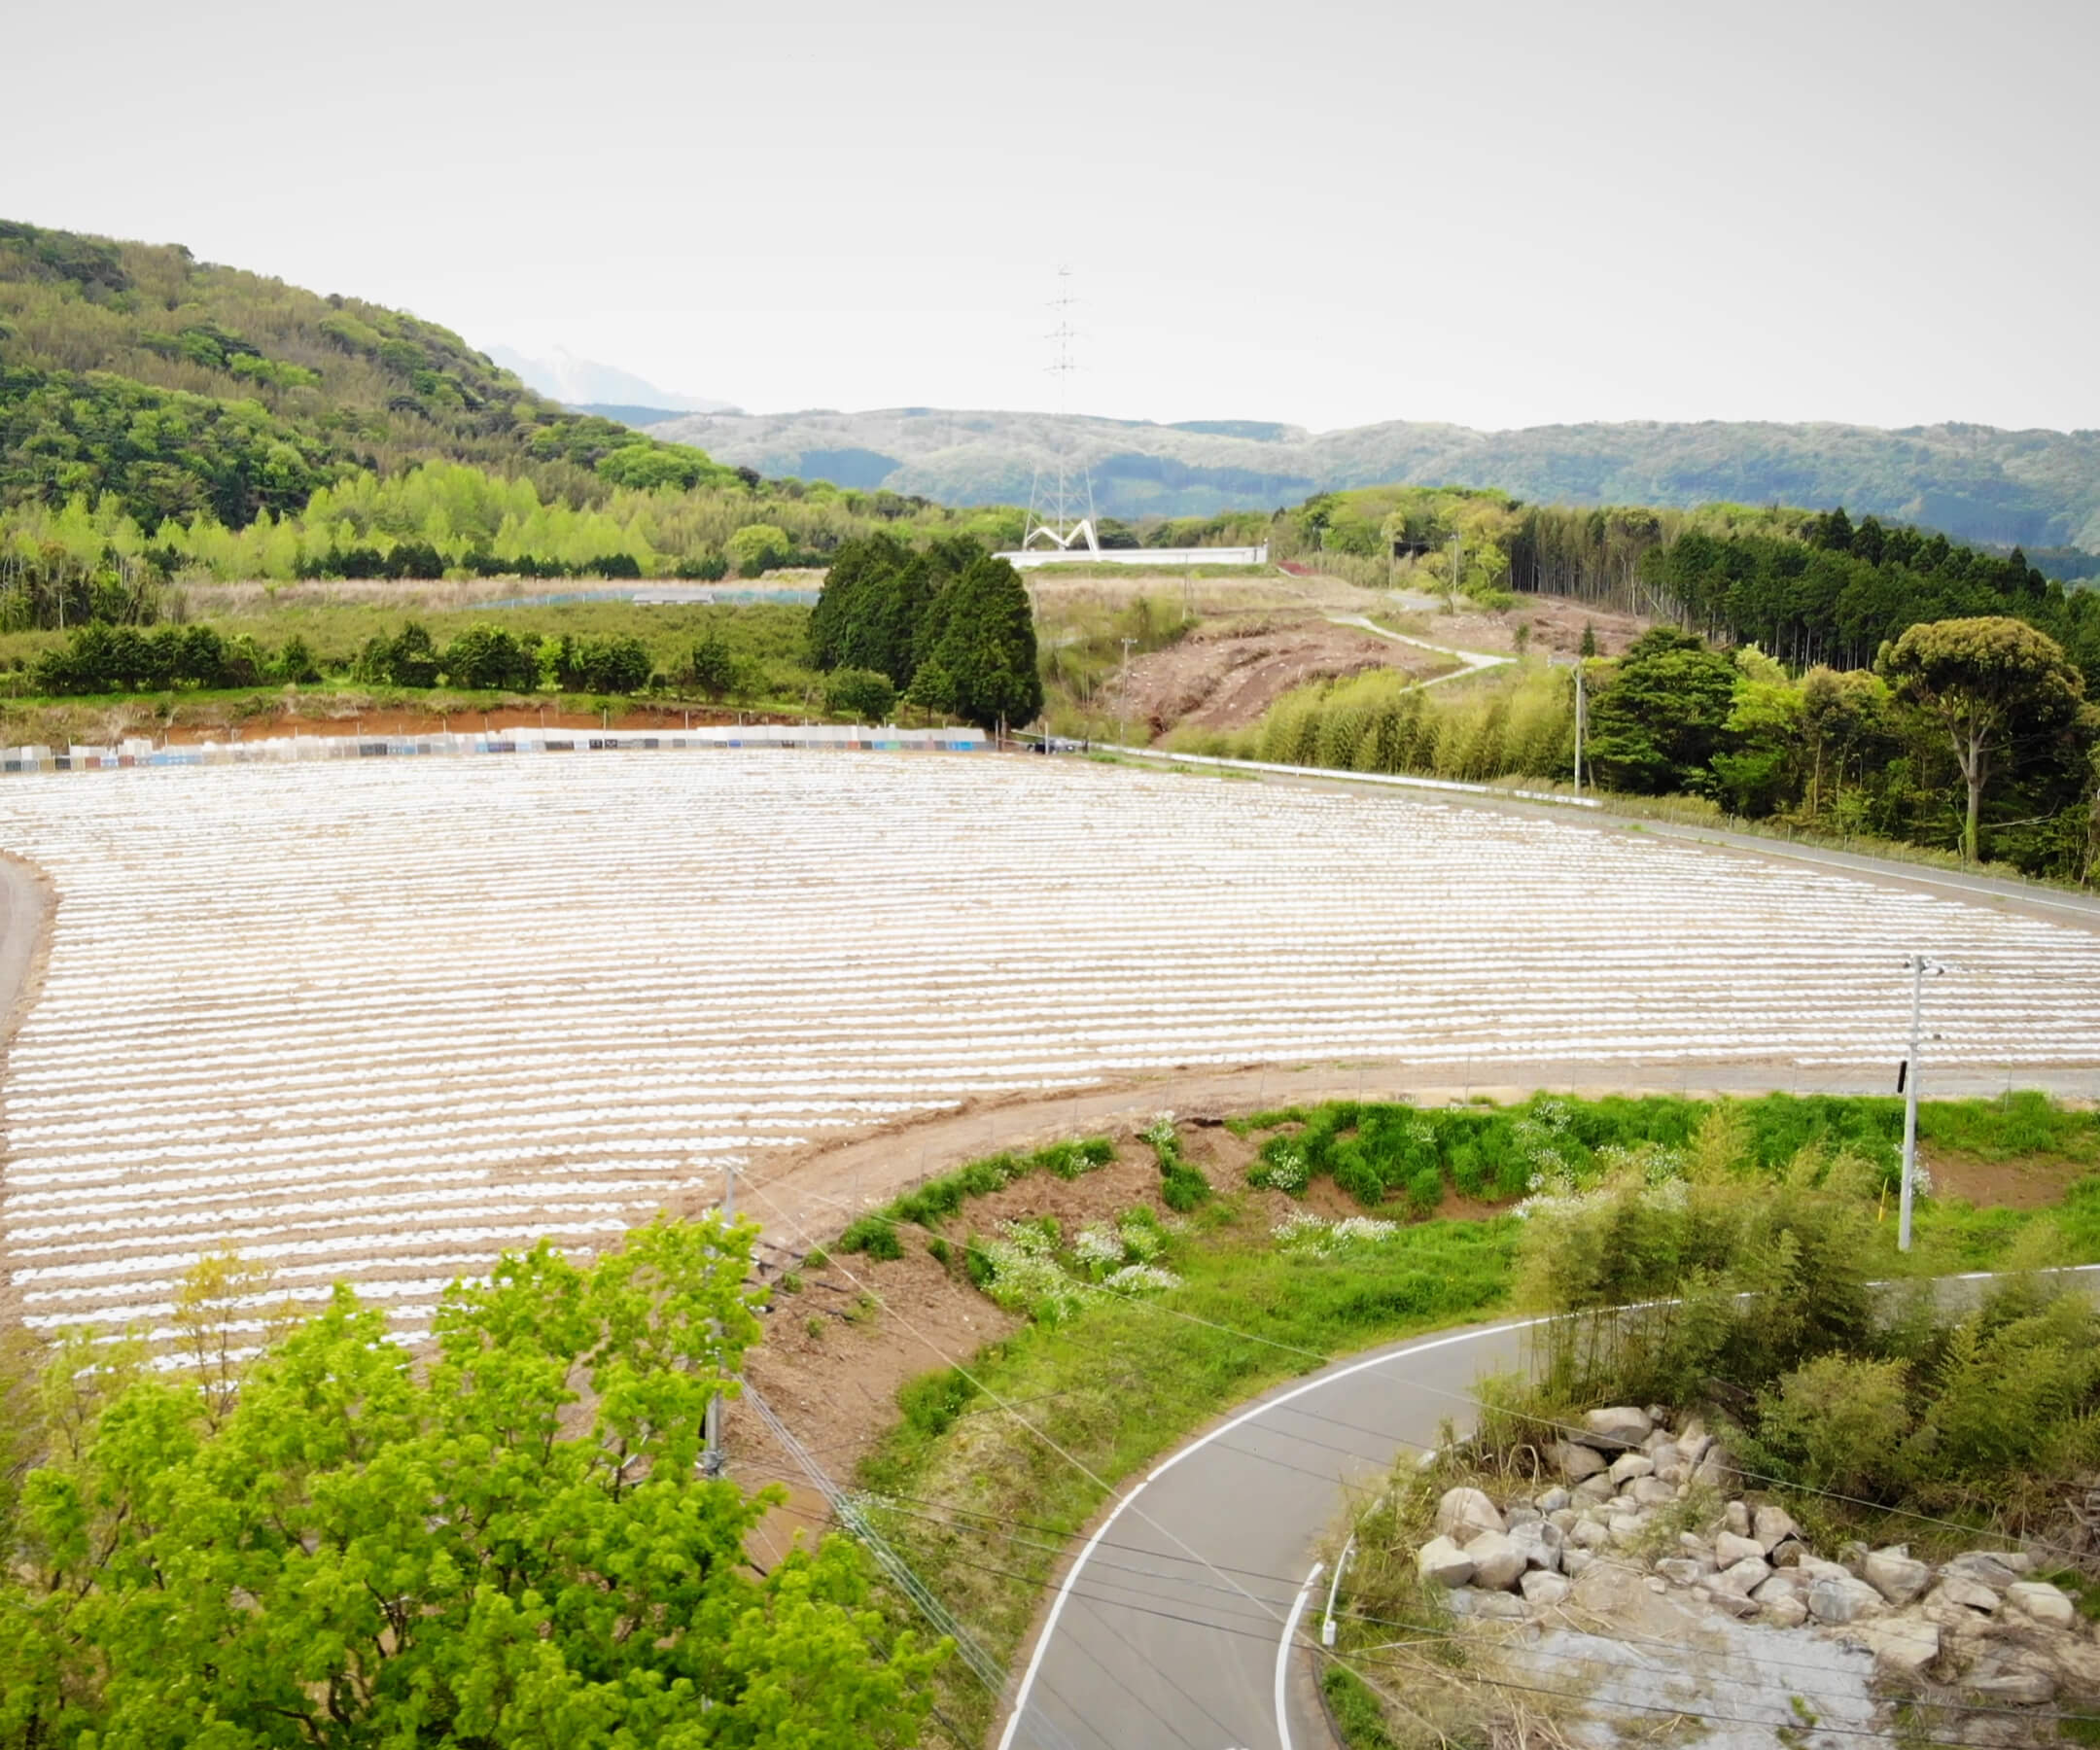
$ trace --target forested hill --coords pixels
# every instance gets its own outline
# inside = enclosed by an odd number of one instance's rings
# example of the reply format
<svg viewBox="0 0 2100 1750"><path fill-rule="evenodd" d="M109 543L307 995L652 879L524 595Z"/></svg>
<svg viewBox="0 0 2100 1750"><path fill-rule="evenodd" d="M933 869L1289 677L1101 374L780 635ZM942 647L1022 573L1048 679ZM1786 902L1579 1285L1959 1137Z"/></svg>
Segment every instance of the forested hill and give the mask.
<svg viewBox="0 0 2100 1750"><path fill-rule="evenodd" d="M918 494L951 505L1026 501L1034 470L1068 444L1089 463L1098 508L1126 521L1149 515L1207 515L1223 508L1287 505L1320 492L1389 482L1494 487L1532 503L1686 508L1716 502L1829 508L1939 529L1957 539L2024 548L2038 561L2053 547L2100 552L2100 432L2015 432L1953 424L1893 432L1841 424L1661 423L1590 424L1486 433L1451 425L1398 421L1316 435L1293 427L1229 419L1164 425L1078 416L906 408L869 412L688 416L648 427L653 435L698 443L718 459L774 473L834 478L844 485ZM2066 554L2072 576L2087 570Z"/></svg>
<svg viewBox="0 0 2100 1750"><path fill-rule="evenodd" d="M531 475L546 496L589 499L618 485L687 485L734 476L695 449L651 439L617 422L568 413L441 327L352 298L320 296L257 274L196 262L185 247L120 242L0 220L0 507L111 493L142 527L202 512L230 528L303 507L314 490L358 468L388 474L417 461L464 461L506 475Z"/></svg>

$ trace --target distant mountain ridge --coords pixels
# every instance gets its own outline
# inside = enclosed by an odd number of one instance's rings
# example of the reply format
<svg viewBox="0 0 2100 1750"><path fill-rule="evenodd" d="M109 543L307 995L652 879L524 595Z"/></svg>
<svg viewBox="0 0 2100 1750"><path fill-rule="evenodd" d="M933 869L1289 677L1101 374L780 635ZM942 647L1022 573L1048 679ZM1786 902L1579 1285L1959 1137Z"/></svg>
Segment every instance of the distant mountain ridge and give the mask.
<svg viewBox="0 0 2100 1750"><path fill-rule="evenodd" d="M501 345L489 347L487 355L493 363L508 370L533 389L578 411L595 411L612 405L640 413L661 409L663 418L697 412L739 411L734 402L666 390L627 370L575 355L557 346L548 357L536 357Z"/></svg>
<svg viewBox="0 0 2100 1750"><path fill-rule="evenodd" d="M1594 423L1486 433L1449 424L1398 421L1318 434L1276 422L1220 419L1165 425L1076 415L910 407L852 413L822 410L771 415L701 413L648 426L650 436L700 446L720 462L964 506L1027 502L1037 468L1054 464L1060 447L1087 462L1099 511L1126 519L1290 504L1317 492L1388 482L1498 487L1529 502L1689 507L1717 501L1830 508L1930 526L1959 540L2100 551L2100 432L2008 431L1958 422L1892 431L1837 423Z"/></svg>

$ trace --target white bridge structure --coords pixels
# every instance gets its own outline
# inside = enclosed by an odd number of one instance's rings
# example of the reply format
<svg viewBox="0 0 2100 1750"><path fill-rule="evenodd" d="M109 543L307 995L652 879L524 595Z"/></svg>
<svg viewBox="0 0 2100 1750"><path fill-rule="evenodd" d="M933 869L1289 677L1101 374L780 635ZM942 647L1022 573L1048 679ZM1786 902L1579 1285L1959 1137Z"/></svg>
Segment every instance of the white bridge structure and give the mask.
<svg viewBox="0 0 2100 1750"><path fill-rule="evenodd" d="M1198 565L1257 566L1269 563L1269 546L1264 543L1255 546L1173 548L1155 547L1108 548L1086 546L1027 547L996 554L1019 570L1060 564L1093 563L1138 567L1162 567L1174 568Z"/></svg>

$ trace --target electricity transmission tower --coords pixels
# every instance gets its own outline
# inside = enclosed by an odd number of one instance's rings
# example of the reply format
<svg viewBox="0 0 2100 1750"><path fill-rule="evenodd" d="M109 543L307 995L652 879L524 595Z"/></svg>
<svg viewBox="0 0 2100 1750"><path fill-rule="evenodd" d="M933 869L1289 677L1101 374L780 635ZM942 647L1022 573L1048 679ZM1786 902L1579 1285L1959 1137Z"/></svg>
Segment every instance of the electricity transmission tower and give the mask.
<svg viewBox="0 0 2100 1750"><path fill-rule="evenodd" d="M1068 316L1074 300L1069 290L1070 268L1058 268L1058 293L1050 306L1057 320L1049 337L1053 350L1049 372L1057 380L1058 426L1053 438L1053 461L1036 465L1022 545L1026 550L1041 536L1045 544L1067 552L1082 542L1088 552L1100 552L1089 471L1078 457L1068 424L1070 378L1077 368L1071 345L1076 336Z"/></svg>

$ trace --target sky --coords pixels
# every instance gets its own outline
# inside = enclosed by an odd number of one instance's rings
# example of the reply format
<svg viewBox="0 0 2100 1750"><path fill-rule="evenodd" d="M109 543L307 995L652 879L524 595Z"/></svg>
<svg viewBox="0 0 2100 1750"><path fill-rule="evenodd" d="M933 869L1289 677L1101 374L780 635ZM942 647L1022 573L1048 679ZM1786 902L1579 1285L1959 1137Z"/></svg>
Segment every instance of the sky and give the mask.
<svg viewBox="0 0 2100 1750"><path fill-rule="evenodd" d="M0 217L191 247L196 256L415 311L484 346L599 359L674 391L764 411L912 405L1055 409L1050 303L1066 266L1076 336L1070 410L1139 419L1261 418L1321 430L1397 418L1495 428L1601 419L1750 419L2100 428L2100 111L2088 88L2100 43L2095 0L1843 0L1507 1L1492 8L1381 0L1251 6L1239 0L1073 0L1034 9L935 0L777 7L645 0L600 9L537 0L373 0L351 11L228 0L104 0L92 14L15 0L4 21L7 103L0 107Z"/></svg>

